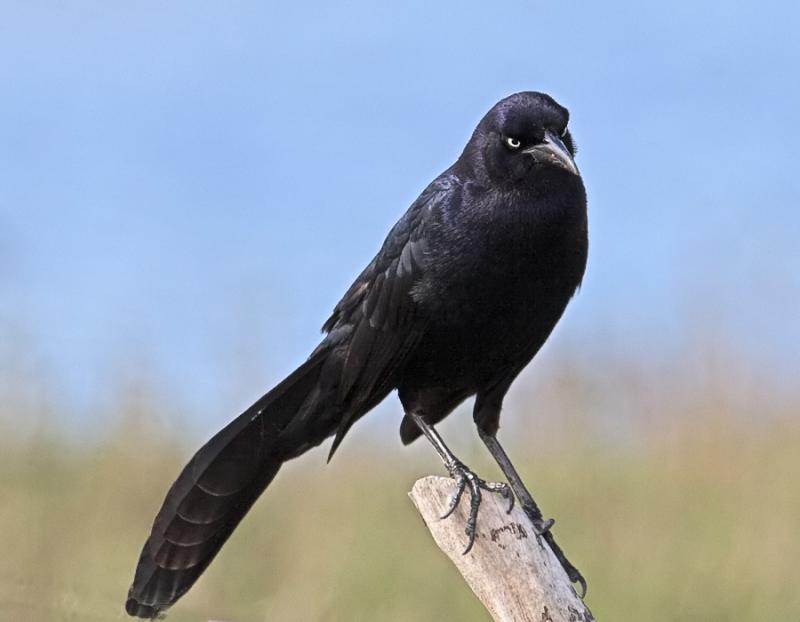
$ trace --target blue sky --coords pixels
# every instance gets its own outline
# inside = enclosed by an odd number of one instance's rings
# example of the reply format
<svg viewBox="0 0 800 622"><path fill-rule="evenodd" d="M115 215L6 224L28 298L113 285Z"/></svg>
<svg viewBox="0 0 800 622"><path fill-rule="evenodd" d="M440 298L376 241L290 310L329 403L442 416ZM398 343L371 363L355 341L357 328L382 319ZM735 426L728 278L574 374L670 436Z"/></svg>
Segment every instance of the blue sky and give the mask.
<svg viewBox="0 0 800 622"><path fill-rule="evenodd" d="M556 335L554 348L658 354L692 338L697 323L710 326L741 353L780 375L793 376L800 364L800 184L796 153L800 143L799 8L796 3L484 2L329 3L77 2L5 2L0 9L0 334L22 342L56 378L52 394L79 412L94 402L119 370L141 364L206 418L235 394L230 416L302 359L318 340L318 328L340 295L379 246L389 227L429 181L455 159L478 119L498 99L517 90L544 90L569 107L590 203L591 255L585 284Z"/></svg>

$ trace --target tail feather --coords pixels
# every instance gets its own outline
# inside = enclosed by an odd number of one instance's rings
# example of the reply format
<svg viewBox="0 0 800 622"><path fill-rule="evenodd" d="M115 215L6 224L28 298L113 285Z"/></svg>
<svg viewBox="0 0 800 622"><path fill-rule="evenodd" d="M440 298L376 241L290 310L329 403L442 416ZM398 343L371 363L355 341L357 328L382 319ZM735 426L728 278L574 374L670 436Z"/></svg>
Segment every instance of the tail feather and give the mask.
<svg viewBox="0 0 800 622"><path fill-rule="evenodd" d="M255 501L274 478L284 461L300 453L300 447L293 447L282 433L301 413L304 420L311 419L308 413L318 409L320 376L326 357L324 352L317 353L281 383L209 440L188 463L170 489L154 522L151 534L142 550L126 605L126 611L133 616L152 618L171 605L190 588L206 568ZM324 439L317 431L311 443L306 436L302 449L307 449Z"/></svg>

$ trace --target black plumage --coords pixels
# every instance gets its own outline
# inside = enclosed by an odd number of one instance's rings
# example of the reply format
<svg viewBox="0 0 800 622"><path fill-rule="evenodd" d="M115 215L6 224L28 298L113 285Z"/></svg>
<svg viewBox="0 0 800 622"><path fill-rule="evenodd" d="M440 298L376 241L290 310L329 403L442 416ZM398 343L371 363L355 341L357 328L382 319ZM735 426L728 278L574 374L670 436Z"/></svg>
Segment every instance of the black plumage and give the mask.
<svg viewBox="0 0 800 622"><path fill-rule="evenodd" d="M326 336L304 364L206 443L190 461L168 493L141 554L126 605L129 614L151 618L176 601L202 573L256 499L275 476L282 464L333 436L332 455L352 425L396 388L406 414L401 424L401 439L408 444L423 432L433 443L462 489L468 485L473 501L472 538L481 489L506 492L505 486L485 484L452 455L432 427L469 396L476 396L474 418L482 438L500 463L533 521L555 549L549 528L502 451L495 438L502 401L509 386L546 340L582 280L587 256L587 219L584 187L573 158L575 149L567 127L568 111L545 94L524 91L500 101L483 117L456 163L434 180L391 230L377 255L357 278L324 324ZM572 581L584 581L558 549L558 553Z"/></svg>

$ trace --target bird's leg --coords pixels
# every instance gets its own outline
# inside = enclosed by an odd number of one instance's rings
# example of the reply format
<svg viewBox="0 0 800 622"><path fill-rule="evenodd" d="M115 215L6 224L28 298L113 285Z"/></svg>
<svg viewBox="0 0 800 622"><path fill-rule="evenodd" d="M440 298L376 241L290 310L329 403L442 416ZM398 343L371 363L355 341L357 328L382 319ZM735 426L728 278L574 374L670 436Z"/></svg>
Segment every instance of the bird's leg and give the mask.
<svg viewBox="0 0 800 622"><path fill-rule="evenodd" d="M479 427L479 435L502 470L515 494L520 501L523 509L539 535L547 533L553 525L555 521L551 519L544 520L541 511L532 496L527 489L505 451L500 444L496 437L484 433Z"/></svg>
<svg viewBox="0 0 800 622"><path fill-rule="evenodd" d="M479 435L506 477L514 493L520 501L523 509L539 535L543 537L548 544L572 583L579 583L581 590L581 598L586 595L587 585L585 580L580 572L567 558L554 539L551 529L555 521L551 519L545 520L538 506L524 484L505 451L495 436L484 433L479 427Z"/></svg>
<svg viewBox="0 0 800 622"><path fill-rule="evenodd" d="M463 553L467 554L471 549L475 541L477 517L478 511L481 501L481 490L497 493L509 501L508 513L513 508L514 496L507 483L489 482L482 479L458 459L447 446L431 424L426 422L422 415L413 412L408 414L437 451L450 475L457 483L457 490L450 502L449 506L442 519L449 517L456 509L466 488L469 487L470 499L470 511L465 530L468 537L468 543Z"/></svg>

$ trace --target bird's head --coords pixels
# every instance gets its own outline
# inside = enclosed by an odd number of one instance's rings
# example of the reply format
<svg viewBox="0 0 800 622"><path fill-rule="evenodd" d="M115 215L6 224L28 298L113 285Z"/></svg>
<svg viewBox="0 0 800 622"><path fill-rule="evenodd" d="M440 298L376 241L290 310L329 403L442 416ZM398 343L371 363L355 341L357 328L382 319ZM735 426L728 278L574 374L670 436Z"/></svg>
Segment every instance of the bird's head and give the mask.
<svg viewBox="0 0 800 622"><path fill-rule="evenodd" d="M520 92L501 100L481 119L461 159L467 158L470 168L487 176L491 182L515 182L532 176L538 171L560 169L574 175L580 175L574 159L576 149L568 128L569 112L546 94L535 92Z"/></svg>

